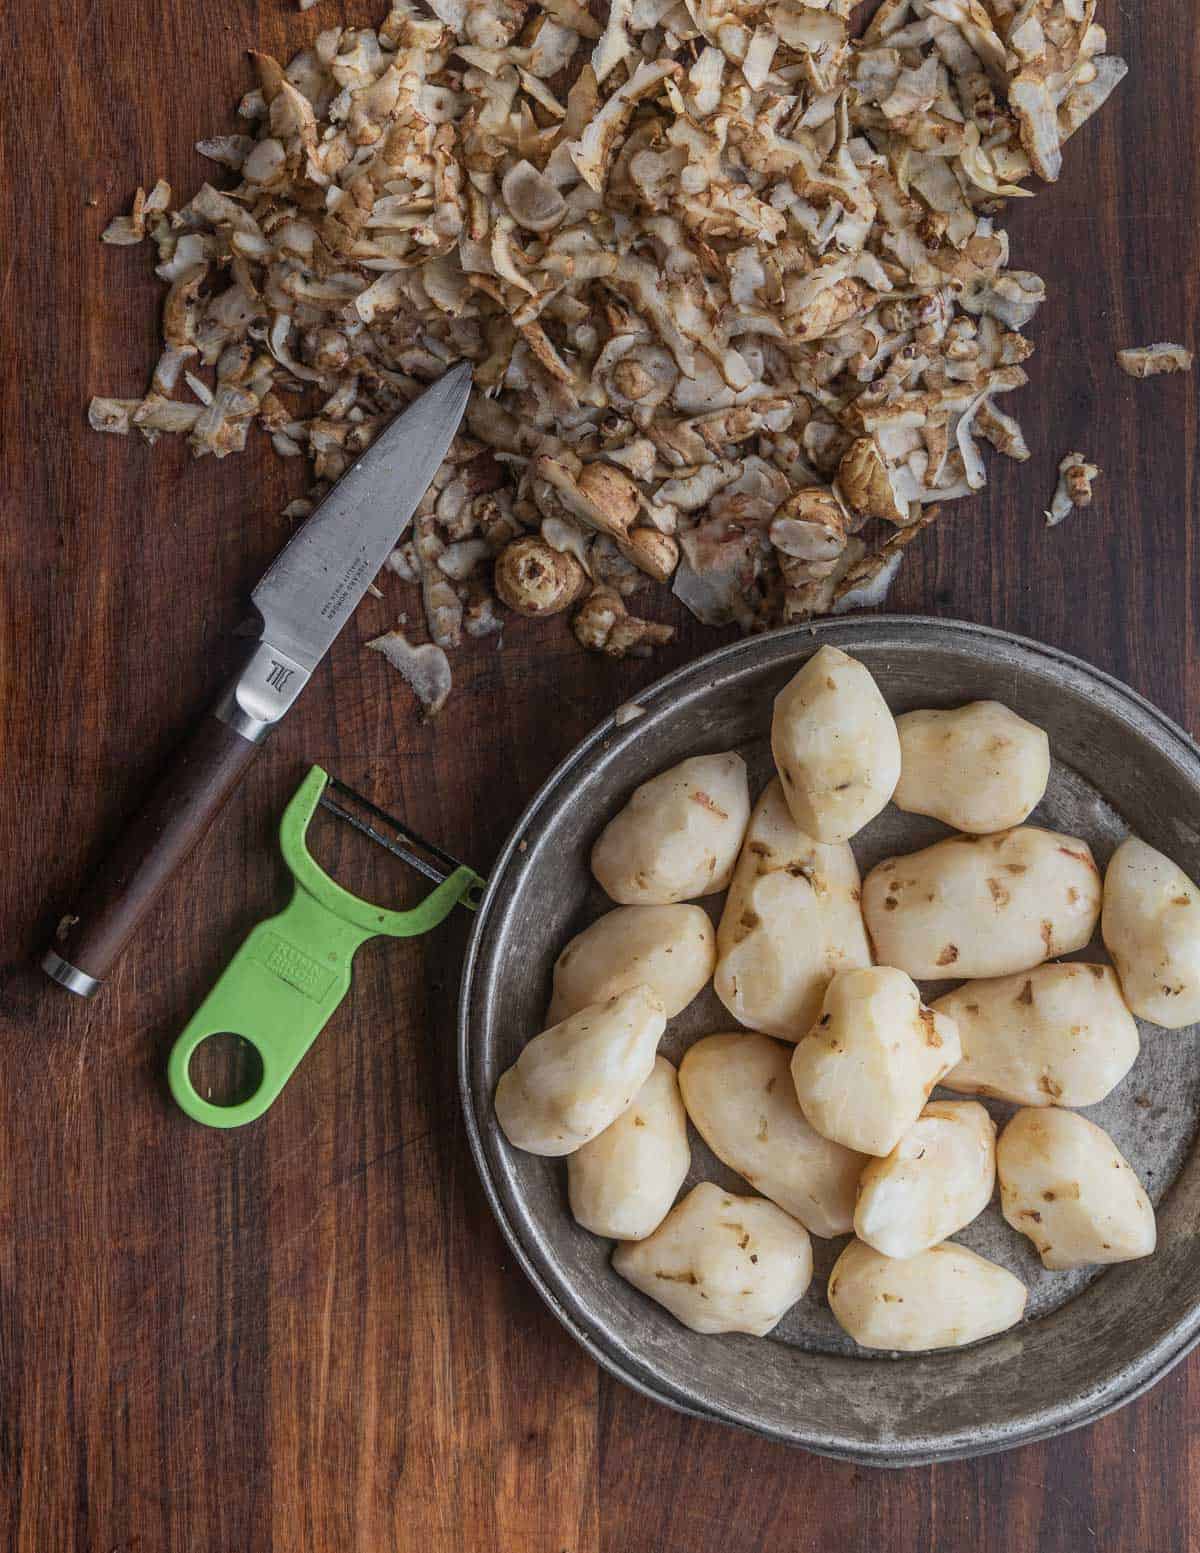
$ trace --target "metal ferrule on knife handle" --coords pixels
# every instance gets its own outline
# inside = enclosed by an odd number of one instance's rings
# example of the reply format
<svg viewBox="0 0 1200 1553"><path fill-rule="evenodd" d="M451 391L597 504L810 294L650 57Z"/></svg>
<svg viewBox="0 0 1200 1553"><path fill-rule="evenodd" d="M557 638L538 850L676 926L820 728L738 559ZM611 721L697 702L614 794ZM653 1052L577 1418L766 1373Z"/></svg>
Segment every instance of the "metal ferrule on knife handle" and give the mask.
<svg viewBox="0 0 1200 1553"><path fill-rule="evenodd" d="M42 966L57 983L83 996L95 992L162 890L209 828L271 730L288 711L393 548L450 447L470 392L471 370L463 363L446 373L376 437L285 546L252 594L263 623L262 637L234 681L164 775L91 882L77 911L65 916Z"/></svg>
<svg viewBox="0 0 1200 1553"><path fill-rule="evenodd" d="M294 702L310 678L311 670L266 642L260 642L238 676L231 684L214 709L215 716L245 738L256 744L262 743Z"/></svg>

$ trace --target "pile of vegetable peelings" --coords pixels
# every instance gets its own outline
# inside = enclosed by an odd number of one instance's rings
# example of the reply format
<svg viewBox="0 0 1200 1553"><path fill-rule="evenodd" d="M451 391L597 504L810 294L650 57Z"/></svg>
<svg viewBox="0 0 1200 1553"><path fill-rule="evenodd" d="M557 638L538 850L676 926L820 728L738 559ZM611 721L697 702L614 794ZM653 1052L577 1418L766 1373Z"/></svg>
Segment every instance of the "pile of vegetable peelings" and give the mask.
<svg viewBox="0 0 1200 1553"><path fill-rule="evenodd" d="M668 586L701 621L756 629L882 598L909 542L950 502L985 486L985 446L1017 460L1029 453L1006 397L1027 383L1025 329L1047 294L1039 276L1011 267L1003 207L1060 175L1065 145L1126 74L1095 20L1096 0L886 0L854 37L851 0L580 0L400 0L375 29L327 28L286 65L256 53L259 84L239 104L240 128L198 143L223 173L179 207L162 180L105 230L110 244L152 243L164 283L163 350L142 397L94 399L90 422L104 432L183 435L197 455L238 453L257 424L282 456L308 459L316 483L287 513L303 517L385 421L456 360L470 359L477 383L463 429L379 585L419 589L424 626L376 640L434 712L452 688L448 651L518 615L566 614L582 644L615 655L648 652L673 631L636 613L644 590Z"/></svg>

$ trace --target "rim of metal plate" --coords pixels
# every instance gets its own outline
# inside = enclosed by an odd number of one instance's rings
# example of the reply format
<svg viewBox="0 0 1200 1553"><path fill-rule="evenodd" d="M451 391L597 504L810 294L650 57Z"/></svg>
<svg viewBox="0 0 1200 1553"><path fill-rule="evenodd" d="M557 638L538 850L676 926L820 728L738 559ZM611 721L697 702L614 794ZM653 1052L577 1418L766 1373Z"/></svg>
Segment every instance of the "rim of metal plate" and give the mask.
<svg viewBox="0 0 1200 1553"><path fill-rule="evenodd" d="M1031 1415L1025 1427L989 1433L986 1420L968 1435L942 1439L927 1435L908 1444L891 1439L886 1450L867 1448L855 1438L811 1437L801 1431L762 1427L723 1407L718 1400L669 1381L633 1357L626 1342L595 1324L565 1290L561 1297L548 1276L538 1237L518 1202L508 1202L495 1180L484 1148L480 1108L490 1106L490 1096L476 1096L470 1077L471 1002L490 922L502 906L512 871L548 814L571 801L563 796L621 736L635 737L640 718L621 727L610 714L569 753L532 797L492 868L465 957L458 1012L458 1070L460 1095L470 1146L489 1205L518 1262L553 1314L602 1368L638 1392L687 1415L725 1422L817 1453L874 1466L908 1466L1008 1450L1085 1426L1142 1395L1200 1342L1200 1292L1187 1314L1116 1374L1083 1394ZM1013 633L960 620L921 616L882 615L870 617L838 617L778 630L731 644L668 674L637 695L637 704L650 714L745 670L781 667L827 638L849 652L857 645L883 651L891 638L908 647L925 635L933 646L953 638L995 646L1089 682L1122 704L1122 712L1160 745L1174 745L1178 755L1194 766L1200 784L1200 746L1166 714L1115 677L1062 650Z"/></svg>

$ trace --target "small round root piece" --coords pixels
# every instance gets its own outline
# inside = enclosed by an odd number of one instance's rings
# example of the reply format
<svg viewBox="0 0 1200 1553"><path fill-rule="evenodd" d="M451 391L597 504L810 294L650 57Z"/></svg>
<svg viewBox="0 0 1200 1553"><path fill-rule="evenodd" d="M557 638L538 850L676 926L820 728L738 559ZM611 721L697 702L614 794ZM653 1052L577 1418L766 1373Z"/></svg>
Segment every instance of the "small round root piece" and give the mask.
<svg viewBox="0 0 1200 1553"><path fill-rule="evenodd" d="M497 594L508 607L527 617L541 617L558 613L568 608L582 592L586 579L583 569L574 556L556 550L539 537L526 536L510 542L496 560L494 580Z"/></svg>

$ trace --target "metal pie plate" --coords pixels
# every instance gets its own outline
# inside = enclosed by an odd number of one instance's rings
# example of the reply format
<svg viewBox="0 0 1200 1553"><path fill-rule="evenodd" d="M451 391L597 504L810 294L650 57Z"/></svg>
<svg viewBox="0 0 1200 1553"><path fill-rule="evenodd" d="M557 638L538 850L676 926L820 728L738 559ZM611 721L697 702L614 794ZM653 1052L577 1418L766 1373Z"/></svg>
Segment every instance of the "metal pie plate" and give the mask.
<svg viewBox="0 0 1200 1553"><path fill-rule="evenodd" d="M543 1024L553 961L569 938L611 905L589 876L588 855L595 836L640 782L689 755L733 749L745 756L755 797L772 774L768 738L773 697L817 647L828 642L856 655L871 670L894 712L996 698L1047 730L1055 759L1049 789L1031 821L1084 837L1102 867L1128 829L1166 853L1193 878L1200 877L1200 751L1180 728L1123 685L1055 649L970 624L909 617L873 617L781 631L723 649L661 680L638 699L645 712L620 727L609 718L563 762L530 804L498 861L469 946L459 1007L460 1083L472 1148L494 1212L523 1267L555 1314L604 1368L644 1393L687 1412L725 1421L813 1451L879 1465L900 1466L1006 1449L1082 1425L1133 1398L1162 1375L1200 1337L1200 1159L1191 1147L1200 1107L1200 1053L1196 1029L1169 1033L1143 1024L1139 1061L1112 1096L1085 1113L1112 1134L1157 1203L1159 1247L1154 1257L1103 1270L1049 1273L993 1205L955 1239L1011 1268L1030 1288L1026 1320L1010 1332L961 1350L897 1357L858 1350L832 1319L824 1294L827 1271L846 1240L814 1242L816 1273L811 1288L768 1338L696 1335L618 1277L609 1266L611 1244L577 1227L566 1205L565 1164L512 1150L495 1123L491 1098L498 1078ZM885 855L916 849L949 832L940 824L889 808L852 843L863 872ZM698 1035L737 1027L709 990L670 1025L661 1049L674 1062ZM718 1163L691 1129L692 1169L684 1190L702 1178L748 1192L744 1182ZM1076 958L1102 959L1098 941ZM988 1102L999 1122L1014 1108ZM703 902L717 916L722 897Z"/></svg>

